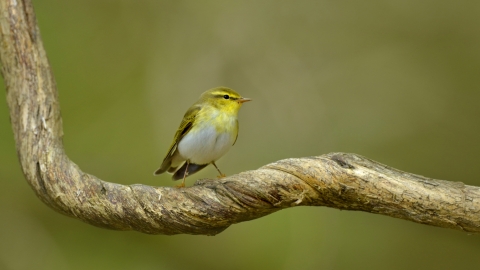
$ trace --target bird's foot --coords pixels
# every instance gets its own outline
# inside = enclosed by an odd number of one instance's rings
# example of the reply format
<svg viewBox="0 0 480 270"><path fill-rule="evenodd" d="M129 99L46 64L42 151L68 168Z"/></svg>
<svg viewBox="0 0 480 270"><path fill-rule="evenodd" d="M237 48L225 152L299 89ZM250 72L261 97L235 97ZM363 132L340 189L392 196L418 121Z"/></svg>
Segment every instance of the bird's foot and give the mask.
<svg viewBox="0 0 480 270"><path fill-rule="evenodd" d="M185 183L183 182L180 184L175 186L175 188L185 188Z"/></svg>
<svg viewBox="0 0 480 270"><path fill-rule="evenodd" d="M225 178L227 176L225 174L221 174L216 177L220 179L222 178Z"/></svg>

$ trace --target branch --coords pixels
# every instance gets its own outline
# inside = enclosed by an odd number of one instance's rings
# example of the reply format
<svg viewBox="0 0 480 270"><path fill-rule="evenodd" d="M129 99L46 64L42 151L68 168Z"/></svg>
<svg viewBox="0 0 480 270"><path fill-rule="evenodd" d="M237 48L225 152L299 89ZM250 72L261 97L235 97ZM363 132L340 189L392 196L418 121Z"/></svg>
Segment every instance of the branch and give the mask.
<svg viewBox="0 0 480 270"><path fill-rule="evenodd" d="M127 186L103 181L82 171L65 155L62 143L62 121L55 82L45 53L30 0L0 0L0 32L1 37L0 60L7 93L7 100L19 158L26 179L39 198L47 205L61 213L100 227L121 230L133 230L153 234L199 234L214 235L222 231L232 224L261 217L282 209L295 206L324 206L347 210L357 210L375 213L440 227L456 229L472 233L480 231L480 188L459 183L432 179L400 171L354 154L336 153L315 157L282 160L265 166L257 170L244 172L221 180L198 180L193 187L181 189L140 185Z"/></svg>

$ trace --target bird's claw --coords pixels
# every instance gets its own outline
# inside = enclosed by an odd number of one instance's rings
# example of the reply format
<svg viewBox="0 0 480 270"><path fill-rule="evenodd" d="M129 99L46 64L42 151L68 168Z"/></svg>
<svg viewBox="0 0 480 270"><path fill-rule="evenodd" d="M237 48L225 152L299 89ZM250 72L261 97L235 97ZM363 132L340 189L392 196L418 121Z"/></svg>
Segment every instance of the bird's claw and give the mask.
<svg viewBox="0 0 480 270"><path fill-rule="evenodd" d="M175 186L175 188L184 188L185 187L185 183L183 182L180 184Z"/></svg>

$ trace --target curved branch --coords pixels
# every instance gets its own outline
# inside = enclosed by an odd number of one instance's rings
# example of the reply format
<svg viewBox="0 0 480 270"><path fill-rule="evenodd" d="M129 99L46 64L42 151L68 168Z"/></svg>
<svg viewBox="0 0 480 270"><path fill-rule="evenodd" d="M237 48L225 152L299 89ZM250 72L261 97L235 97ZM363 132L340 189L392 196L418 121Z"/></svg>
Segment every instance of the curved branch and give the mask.
<svg viewBox="0 0 480 270"><path fill-rule="evenodd" d="M16 145L22 169L27 180L40 199L49 206L61 213L100 227L122 230L133 230L154 234L217 234L232 224L257 218L285 208L296 206L324 206L347 210L357 210L381 214L425 224L471 232L480 232L480 188L459 183L431 179L397 170L360 156L352 154L336 153L315 157L282 160L265 166L257 170L244 172L221 180L198 180L193 187L181 189L140 185L127 186L103 181L80 170L64 153L62 142L62 121L55 82L45 53L30 0L0 0L0 32L1 37L0 58Z"/></svg>

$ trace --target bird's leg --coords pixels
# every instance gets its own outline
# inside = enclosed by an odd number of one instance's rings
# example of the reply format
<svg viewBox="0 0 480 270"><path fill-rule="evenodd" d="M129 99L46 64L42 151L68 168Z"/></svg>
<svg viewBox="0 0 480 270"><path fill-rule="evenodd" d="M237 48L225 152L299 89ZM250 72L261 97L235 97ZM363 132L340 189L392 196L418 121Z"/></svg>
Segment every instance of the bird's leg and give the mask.
<svg viewBox="0 0 480 270"><path fill-rule="evenodd" d="M227 176L221 172L214 162L211 163L215 166L215 167L219 173L220 175L219 174L218 178L223 178Z"/></svg>
<svg viewBox="0 0 480 270"><path fill-rule="evenodd" d="M183 179L181 184L180 184L175 187L180 188L186 187L185 186L185 180L188 175L188 172L189 160L185 161L187 162L187 165L185 170Z"/></svg>

